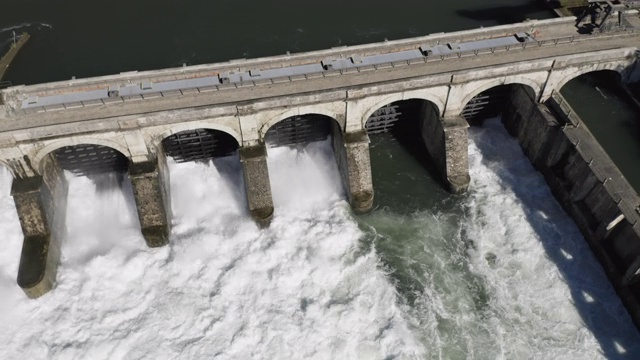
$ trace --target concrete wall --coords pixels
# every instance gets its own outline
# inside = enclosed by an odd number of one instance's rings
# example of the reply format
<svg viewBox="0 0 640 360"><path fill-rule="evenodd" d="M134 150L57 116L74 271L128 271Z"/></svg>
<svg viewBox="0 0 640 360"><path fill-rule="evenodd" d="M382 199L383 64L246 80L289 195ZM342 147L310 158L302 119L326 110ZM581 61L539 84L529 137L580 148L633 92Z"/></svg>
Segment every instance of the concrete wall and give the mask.
<svg viewBox="0 0 640 360"><path fill-rule="evenodd" d="M28 297L35 298L43 295L54 287L60 255L60 240L65 234L65 226L66 204L68 187L62 170L58 165L54 156L50 155L44 160L43 175L26 178L15 178L12 187L12 193L23 232L24 237L17 281Z"/></svg>
<svg viewBox="0 0 640 360"><path fill-rule="evenodd" d="M371 209L373 203L374 193L372 179L369 146L369 138L365 130L342 134L341 130L334 123L333 136L333 149L344 186L346 190L349 201L355 212L365 212Z"/></svg>
<svg viewBox="0 0 640 360"><path fill-rule="evenodd" d="M148 246L151 247L159 247L167 244L169 240L170 227L171 223L171 208L167 192L168 183L164 182L169 179L165 177L166 173L164 164L159 165L159 160L155 157L150 157L145 161L139 162L131 161L129 167L129 176L131 181L142 233ZM161 164L165 159L160 159Z"/></svg>
<svg viewBox="0 0 640 360"><path fill-rule="evenodd" d="M568 112L566 104L560 105L560 97L551 98L546 104L539 104L523 86L515 88L503 114L503 122L510 133L519 139L525 153L544 176L556 198L573 218L609 277L635 323L640 327L640 276L636 275L640 266L640 214L638 209L640 199L636 193L580 120Z"/></svg>
<svg viewBox="0 0 640 360"><path fill-rule="evenodd" d="M450 118L441 119L434 106L426 103L421 110L422 115L420 121L421 134L430 156L435 163L438 170L451 192L456 193L461 193L467 190L470 180L468 167L468 136L467 131L468 125L465 119L458 116Z"/></svg>
<svg viewBox="0 0 640 360"><path fill-rule="evenodd" d="M267 226L272 219L274 210L267 162L267 153L265 145L258 145L249 147L243 147L239 149L240 158L243 166L243 172L246 191L249 210L252 217L260 226Z"/></svg>

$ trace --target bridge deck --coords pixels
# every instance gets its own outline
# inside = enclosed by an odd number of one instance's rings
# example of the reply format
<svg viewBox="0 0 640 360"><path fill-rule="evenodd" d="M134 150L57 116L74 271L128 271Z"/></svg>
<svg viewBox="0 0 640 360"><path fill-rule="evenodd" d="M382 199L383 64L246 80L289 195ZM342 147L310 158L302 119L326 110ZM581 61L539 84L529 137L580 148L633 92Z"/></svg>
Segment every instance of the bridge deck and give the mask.
<svg viewBox="0 0 640 360"><path fill-rule="evenodd" d="M492 66L512 64L542 59L574 56L578 54L590 54L604 50L629 48L630 44L639 44L640 32L632 31L595 35L578 35L573 19L554 19L542 21L532 21L519 24L447 34L441 34L380 44L357 46L295 55L189 67L181 69L168 69L137 73L131 73L102 77L10 88L3 91L7 105L4 112L0 106L0 133L83 121L144 114L162 111L227 104L240 105L253 100L330 91L345 91L344 98L347 90L373 83L391 83L409 79L441 74L446 76L446 82L455 82L455 75ZM530 46L526 48L443 60L436 59L414 64L362 72L325 74L319 77L260 85L237 85L221 86L208 92L196 92L192 94L144 100L139 98L135 101L119 100L116 105L105 105L62 110L63 111L22 114L18 111L21 99L32 94L42 94L73 91L111 84L125 84L137 81L154 81L211 75L215 69L223 71L232 66L236 69L247 69L318 61L329 55L351 56L357 54L379 53L413 48L424 43L459 41L508 34L518 31L530 31L538 40L546 42L544 46ZM102 124L103 130L111 126L116 130L119 125L115 120L112 124ZM640 26L640 19L635 15L629 18ZM557 45L552 39L560 39Z"/></svg>

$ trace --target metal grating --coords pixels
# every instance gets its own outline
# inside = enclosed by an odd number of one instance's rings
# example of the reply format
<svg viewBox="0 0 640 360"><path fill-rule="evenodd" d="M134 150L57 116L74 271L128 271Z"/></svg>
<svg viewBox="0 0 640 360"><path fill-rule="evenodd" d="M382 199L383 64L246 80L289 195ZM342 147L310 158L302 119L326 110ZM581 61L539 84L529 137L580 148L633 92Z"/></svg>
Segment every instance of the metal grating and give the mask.
<svg viewBox="0 0 640 360"><path fill-rule="evenodd" d="M168 137L161 142L166 155L172 157L177 163L201 160L232 155L237 150L239 146L235 138L228 134L220 131L205 129L198 129L179 132Z"/></svg>
<svg viewBox="0 0 640 360"><path fill-rule="evenodd" d="M125 172L128 168L128 159L121 153L116 150L106 146L87 144L80 144L78 145L63 147L56 150L54 154L61 167L77 175L91 175L110 172Z"/></svg>
<svg viewBox="0 0 640 360"><path fill-rule="evenodd" d="M390 131L393 126L400 120L402 113L399 108L401 107L396 104L389 104L380 108L373 113L368 119L365 126L368 134L373 134L382 133Z"/></svg>
<svg viewBox="0 0 640 360"><path fill-rule="evenodd" d="M464 108L461 114L468 122L480 122L485 119L497 116L502 112L503 105L509 90L509 86L499 86L490 89L479 94L470 100Z"/></svg>
<svg viewBox="0 0 640 360"><path fill-rule="evenodd" d="M305 144L310 142L324 140L331 134L331 122L333 119L323 115L307 115L303 116L297 116L291 117L277 123L266 132L265 141L268 147L289 146L300 144Z"/></svg>

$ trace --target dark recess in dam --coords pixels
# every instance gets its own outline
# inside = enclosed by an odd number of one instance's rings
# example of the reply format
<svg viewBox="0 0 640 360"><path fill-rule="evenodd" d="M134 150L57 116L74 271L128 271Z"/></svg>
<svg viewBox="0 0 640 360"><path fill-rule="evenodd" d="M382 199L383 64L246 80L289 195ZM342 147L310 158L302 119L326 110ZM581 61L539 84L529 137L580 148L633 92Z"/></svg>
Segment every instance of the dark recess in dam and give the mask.
<svg viewBox="0 0 640 360"><path fill-rule="evenodd" d="M181 131L166 138L161 142L166 155L171 157L178 163L201 160L212 158L228 156L237 151L239 144L233 136L221 131L206 129L197 129L191 130Z"/></svg>
<svg viewBox="0 0 640 360"><path fill-rule="evenodd" d="M371 135L383 133L391 131L394 132L403 132L415 128L411 123L415 124L419 123L420 109L425 101L416 99L393 102L382 107L375 111L368 119L365 126L367 133Z"/></svg>
<svg viewBox="0 0 640 360"><path fill-rule="evenodd" d="M501 86L496 86L482 92L471 99L465 106L461 114L461 116L465 118L470 125L481 125L483 120L486 119L495 117L501 114L506 100L512 90L511 85L503 85Z"/></svg>
<svg viewBox="0 0 640 360"><path fill-rule="evenodd" d="M306 114L308 115L295 116L287 118L277 123L269 129L265 135L265 142L268 147L289 146L324 140L332 133L332 122L335 120L325 115L315 114Z"/></svg>
<svg viewBox="0 0 640 360"><path fill-rule="evenodd" d="M128 160L125 155L114 149L106 146L90 144L80 144L72 146L68 146L57 149L54 153L62 169L67 170L77 175L92 175L111 172L126 172L128 169Z"/></svg>
<svg viewBox="0 0 640 360"><path fill-rule="evenodd" d="M371 138L378 137L384 138L389 136L403 148L425 169L436 179L440 180L443 187L446 185L439 175L437 167L427 147L426 141L431 141L431 139L426 140L422 133L425 131L429 133L430 124L433 120L437 120L439 111L436 105L429 101L422 99L408 99L390 103L380 108L370 115L365 125L365 129ZM431 116L436 113L435 117Z"/></svg>

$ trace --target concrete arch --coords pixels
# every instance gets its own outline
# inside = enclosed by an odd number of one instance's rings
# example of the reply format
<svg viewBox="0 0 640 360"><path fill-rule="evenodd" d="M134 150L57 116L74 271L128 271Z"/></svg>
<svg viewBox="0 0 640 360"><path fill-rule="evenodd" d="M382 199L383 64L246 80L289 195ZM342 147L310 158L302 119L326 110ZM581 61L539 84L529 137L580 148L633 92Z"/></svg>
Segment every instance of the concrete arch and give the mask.
<svg viewBox="0 0 640 360"><path fill-rule="evenodd" d="M365 129L366 122L373 113L384 106L398 101L409 100L424 100L433 104L436 108L436 112L441 115L445 105L438 97L429 95L423 91L419 94L415 94L414 92L408 93L396 93L385 96L372 105L364 112L360 122L362 129Z"/></svg>
<svg viewBox="0 0 640 360"><path fill-rule="evenodd" d="M242 146L242 136L232 128L228 126L219 124L204 122L193 122L187 123L178 124L158 134L152 136L149 145L149 149L157 153L161 146L163 140L168 137L179 132L200 129L214 130L223 132L233 137L237 142L239 147Z"/></svg>
<svg viewBox="0 0 640 360"><path fill-rule="evenodd" d="M337 114L336 112L325 109L321 107L315 107L303 108L295 107L297 108L290 109L284 112L272 117L261 125L259 132L260 139L264 139L267 132L276 124L282 121L294 116L315 115L323 115L328 117L332 119L338 123L342 131L344 131L345 125L345 121L340 121L339 118L343 118L342 114Z"/></svg>
<svg viewBox="0 0 640 360"><path fill-rule="evenodd" d="M461 112L465 107L473 98L481 93L494 87L505 85L516 84L521 84L527 86L533 90L536 98L541 94L542 88L539 84L532 80L522 76L515 76L511 77L492 79L489 81L484 83L465 96L462 100L459 108Z"/></svg>
<svg viewBox="0 0 640 360"><path fill-rule="evenodd" d="M582 75L594 72L605 71L612 71L618 73L623 80L624 76L624 68L619 64L611 63L607 63L603 68L602 64L593 64L581 67L563 77L557 82L552 90L559 92L566 83Z"/></svg>
<svg viewBox="0 0 640 360"><path fill-rule="evenodd" d="M89 144L105 146L113 149L123 154L125 157L130 158L130 153L128 147L112 140L96 138L73 137L52 142L43 147L38 150L30 157L32 165L38 174L42 174L42 159L50 153L62 147L71 146L82 144Z"/></svg>

